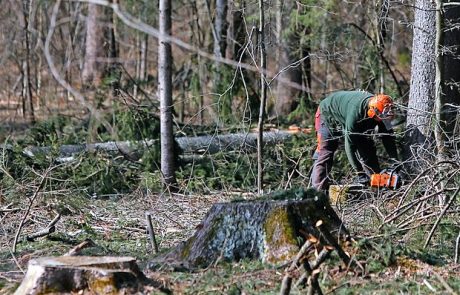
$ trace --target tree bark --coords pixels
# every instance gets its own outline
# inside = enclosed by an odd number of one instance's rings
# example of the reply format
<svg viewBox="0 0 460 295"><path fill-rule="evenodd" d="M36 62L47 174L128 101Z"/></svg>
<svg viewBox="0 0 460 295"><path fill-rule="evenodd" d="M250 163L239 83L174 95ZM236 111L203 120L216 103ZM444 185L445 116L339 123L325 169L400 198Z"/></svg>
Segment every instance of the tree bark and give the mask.
<svg viewBox="0 0 460 295"><path fill-rule="evenodd" d="M257 139L258 133L240 133L236 134L230 134L215 136L181 137L174 138L182 155L205 155L214 154L220 152L228 152L237 150L249 152L255 152L257 149ZM64 161L71 157L83 152L101 151L110 152L121 152L122 154L129 155L133 159L139 159L145 149L154 146L157 140L146 140L139 142L122 141L116 142L112 141L110 142L87 144L63 145L59 147L59 156L61 161ZM293 133L285 131L277 131L275 132L264 132L264 145L280 143L292 137ZM39 154L48 154L52 152L52 147L27 147L23 152L27 155L33 157ZM6 146L7 149L12 150L12 147Z"/></svg>
<svg viewBox="0 0 460 295"><path fill-rule="evenodd" d="M408 149L412 144L423 144L432 137L432 113L434 104L435 86L435 47L436 25L436 8L432 1L428 0L416 0L415 5L415 13L412 61L412 67L410 91L407 116L407 127L406 140ZM412 156L410 150L406 150L406 157Z"/></svg>
<svg viewBox="0 0 460 295"><path fill-rule="evenodd" d="M164 38L171 35L171 0L159 0L159 27L160 31L158 64L159 68L158 79L158 90L160 101L160 123L161 159L161 168L163 184L168 187L175 185L176 181L175 174L174 147L173 122L172 113L173 108L172 103L172 61L171 44Z"/></svg>
<svg viewBox="0 0 460 295"><path fill-rule="evenodd" d="M444 103L441 110L444 114L445 126L445 130L449 138L459 133L460 127L460 123L458 120L460 101L460 57L460 28L458 25L458 21L460 17L460 6L446 6L444 12L445 26L443 34L444 34L444 43L443 58L444 56L443 71L444 81L442 91Z"/></svg>
<svg viewBox="0 0 460 295"><path fill-rule="evenodd" d="M35 118L33 102L32 82L31 73L31 49L30 34L32 26L30 17L32 13L32 0L23 0L23 6L24 28L24 34L23 45L25 53L22 69L23 85L22 100L23 115L26 120L32 123L35 123Z"/></svg>
<svg viewBox="0 0 460 295"><path fill-rule="evenodd" d="M446 152L445 147L446 138L445 127L445 116L443 113L444 100L444 96L442 92L444 81L443 72L444 64L444 59L442 49L444 41L443 42L444 36L444 20L443 11L442 0L436 0L436 28L435 51L436 62L435 89L435 112L436 116L435 129L435 136L438 155L442 160Z"/></svg>
<svg viewBox="0 0 460 295"><path fill-rule="evenodd" d="M265 117L265 112L267 95L266 93L267 87L265 70L266 72L266 58L264 28L265 20L265 16L263 0L259 0L259 29L260 55L260 103L258 125L257 150L258 174L257 181L258 193L261 194L263 193L263 131L263 125Z"/></svg>
<svg viewBox="0 0 460 295"><path fill-rule="evenodd" d="M277 79L300 85L302 85L303 76L302 71L303 67L307 75L306 80L307 87L310 87L311 83L310 73L311 67L310 59L308 57L309 51L306 45L301 43L301 36L309 33L309 29L300 23L294 28L289 25L291 14L294 8L295 2L285 2L280 7L281 12L277 12L277 25L282 27L277 27L277 34L278 58L277 62L280 73ZM274 115L279 116L287 115L293 111L298 104L300 94L299 90L292 87L285 83L278 82L276 86L276 95L274 109ZM287 28L283 30L280 28Z"/></svg>
<svg viewBox="0 0 460 295"><path fill-rule="evenodd" d="M103 42L104 44L104 30L100 23L100 19L102 18L102 9L98 4L88 3L88 13L86 23L85 55L82 76L83 83L89 88L93 88L100 84L103 74L103 67L97 60L98 56L100 58L105 56Z"/></svg>

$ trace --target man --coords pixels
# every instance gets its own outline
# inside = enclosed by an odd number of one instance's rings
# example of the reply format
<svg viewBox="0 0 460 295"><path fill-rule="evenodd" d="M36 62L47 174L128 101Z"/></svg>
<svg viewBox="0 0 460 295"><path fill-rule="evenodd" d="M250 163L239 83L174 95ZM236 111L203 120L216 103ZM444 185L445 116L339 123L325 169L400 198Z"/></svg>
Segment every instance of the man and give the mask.
<svg viewBox="0 0 460 295"><path fill-rule="evenodd" d="M394 115L393 110L393 102L390 96L383 94L374 95L363 91L339 91L331 94L321 101L315 116L315 127L317 135L317 147L314 157L315 161L312 173L312 186L319 190L328 190L330 182L328 177L333 164L333 157L339 143L339 139L343 136L347 158L355 171L358 175L357 182L366 184L369 180L368 175L381 172L372 135L377 125L385 149L390 158L397 159L397 151L393 135L391 121Z"/></svg>

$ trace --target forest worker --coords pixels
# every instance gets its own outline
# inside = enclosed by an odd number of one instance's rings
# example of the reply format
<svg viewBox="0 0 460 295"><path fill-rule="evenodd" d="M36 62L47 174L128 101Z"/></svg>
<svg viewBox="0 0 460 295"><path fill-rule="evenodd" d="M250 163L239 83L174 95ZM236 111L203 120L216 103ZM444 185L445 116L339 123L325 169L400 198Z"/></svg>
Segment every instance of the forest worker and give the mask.
<svg viewBox="0 0 460 295"><path fill-rule="evenodd" d="M315 116L315 126L317 137L317 147L314 157L315 161L312 173L312 186L319 190L328 190L330 183L329 175L333 164L334 153L338 147L340 138L344 139L347 158L357 174L355 182L362 184L369 184L369 174L381 172L372 135L378 125L378 133L382 140L384 147L390 158L397 160L397 152L391 122L394 115L393 102L390 96L383 94L373 94L362 91L339 91L331 94L321 101Z"/></svg>

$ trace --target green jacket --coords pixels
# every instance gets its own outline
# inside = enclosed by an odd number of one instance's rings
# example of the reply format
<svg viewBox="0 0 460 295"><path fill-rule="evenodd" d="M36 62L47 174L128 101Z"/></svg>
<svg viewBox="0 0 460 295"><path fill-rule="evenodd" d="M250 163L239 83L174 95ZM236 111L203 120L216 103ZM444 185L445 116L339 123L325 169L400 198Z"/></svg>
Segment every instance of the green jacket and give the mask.
<svg viewBox="0 0 460 295"><path fill-rule="evenodd" d="M356 170L361 171L363 170L362 166L357 157L357 152L360 141L364 142L362 137L369 136L369 132L374 130L377 125L380 133L382 133L382 141L386 151L391 158L397 159L397 151L394 139L392 135L393 131L386 129L384 124L377 121L367 116L368 104L369 99L374 95L370 93L362 91L339 91L329 95L325 99L320 102L320 108L321 116L328 126L333 135L338 130L342 130L345 138L345 150L350 163ZM375 157L377 155L369 155Z"/></svg>

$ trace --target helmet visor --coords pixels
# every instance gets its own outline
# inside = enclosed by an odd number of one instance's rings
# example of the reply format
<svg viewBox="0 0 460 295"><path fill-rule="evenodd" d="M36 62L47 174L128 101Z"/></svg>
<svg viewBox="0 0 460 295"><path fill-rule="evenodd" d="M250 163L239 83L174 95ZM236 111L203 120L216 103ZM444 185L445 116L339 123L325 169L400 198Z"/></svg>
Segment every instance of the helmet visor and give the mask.
<svg viewBox="0 0 460 295"><path fill-rule="evenodd" d="M382 112L378 112L377 110L377 117L383 121L384 120L389 120L391 121L394 117L394 109L392 104L388 104L383 108Z"/></svg>

